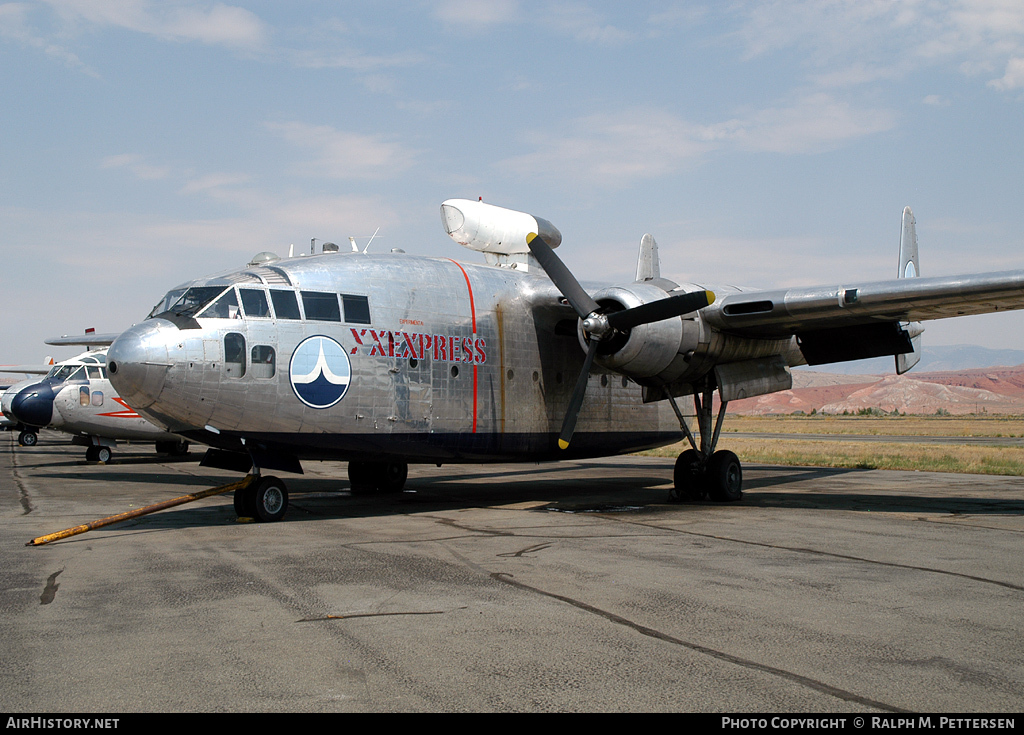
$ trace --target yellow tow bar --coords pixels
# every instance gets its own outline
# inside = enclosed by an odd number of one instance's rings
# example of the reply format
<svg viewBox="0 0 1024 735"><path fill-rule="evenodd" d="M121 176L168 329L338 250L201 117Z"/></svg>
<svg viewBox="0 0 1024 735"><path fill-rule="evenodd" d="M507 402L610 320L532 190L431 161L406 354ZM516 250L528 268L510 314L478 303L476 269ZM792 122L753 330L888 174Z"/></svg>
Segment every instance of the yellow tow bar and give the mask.
<svg viewBox="0 0 1024 735"><path fill-rule="evenodd" d="M107 517L61 531L35 538L24 545L28 546L38 546L80 534L85 532L187 503L204 498L237 490L247 487L256 479L256 475L249 474L240 481L191 494L185 495L142 508Z"/></svg>

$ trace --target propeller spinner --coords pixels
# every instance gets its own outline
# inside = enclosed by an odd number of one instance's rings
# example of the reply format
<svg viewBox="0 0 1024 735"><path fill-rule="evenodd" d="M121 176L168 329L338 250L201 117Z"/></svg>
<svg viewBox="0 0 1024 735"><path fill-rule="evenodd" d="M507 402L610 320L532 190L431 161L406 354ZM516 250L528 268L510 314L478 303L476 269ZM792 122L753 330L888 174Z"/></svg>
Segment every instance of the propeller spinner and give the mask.
<svg viewBox="0 0 1024 735"><path fill-rule="evenodd" d="M634 327L683 315L709 305L715 298L714 293L706 290L680 294L612 313L601 313L601 307L582 287L544 238L536 233L530 233L527 237L528 247L558 289L566 298L580 317L589 345L584 364L573 391L558 441L559 447L565 450L569 445L584 398L590 373L600 342L620 332L627 332Z"/></svg>

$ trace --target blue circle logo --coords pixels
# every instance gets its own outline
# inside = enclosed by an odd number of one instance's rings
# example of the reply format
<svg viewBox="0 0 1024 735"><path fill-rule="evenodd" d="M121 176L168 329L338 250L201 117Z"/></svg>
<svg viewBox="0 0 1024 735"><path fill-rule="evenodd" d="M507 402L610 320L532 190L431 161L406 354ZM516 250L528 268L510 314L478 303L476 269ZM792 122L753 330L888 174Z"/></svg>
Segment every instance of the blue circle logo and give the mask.
<svg viewBox="0 0 1024 735"><path fill-rule="evenodd" d="M302 403L316 409L325 409L334 405L343 398L349 387L351 376L351 364L344 348L337 341L325 336L314 336L306 339L298 345L293 354L289 366L289 374L291 385L296 395Z"/></svg>

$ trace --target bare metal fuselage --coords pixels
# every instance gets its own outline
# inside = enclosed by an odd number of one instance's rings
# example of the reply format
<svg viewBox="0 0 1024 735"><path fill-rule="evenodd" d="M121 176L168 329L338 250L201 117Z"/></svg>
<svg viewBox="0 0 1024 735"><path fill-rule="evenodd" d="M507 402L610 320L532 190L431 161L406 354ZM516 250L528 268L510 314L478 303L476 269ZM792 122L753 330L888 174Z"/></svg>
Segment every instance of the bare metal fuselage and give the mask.
<svg viewBox="0 0 1024 735"><path fill-rule="evenodd" d="M157 316L133 328L111 346L110 360L124 367L111 377L136 411L169 430L222 449L322 459L400 458L409 462L542 460L623 453L671 443L682 437L678 421L665 402L643 403L642 386L619 374L598 369L591 376L572 448L559 451L556 439L584 356L577 334L577 317L547 278L513 270L398 254L376 255L345 253L293 259L195 283L253 291L295 291L301 304L307 292L364 299L369 311L354 322L345 308L339 321L310 318L308 305L300 318L281 318L278 308L262 318L240 308L222 317L175 320ZM342 398L322 409L302 399L302 375L311 375L317 337L327 337L320 345L340 344L350 368ZM304 368L298 358L299 348L313 351ZM330 367L336 375L344 371L337 361Z"/></svg>

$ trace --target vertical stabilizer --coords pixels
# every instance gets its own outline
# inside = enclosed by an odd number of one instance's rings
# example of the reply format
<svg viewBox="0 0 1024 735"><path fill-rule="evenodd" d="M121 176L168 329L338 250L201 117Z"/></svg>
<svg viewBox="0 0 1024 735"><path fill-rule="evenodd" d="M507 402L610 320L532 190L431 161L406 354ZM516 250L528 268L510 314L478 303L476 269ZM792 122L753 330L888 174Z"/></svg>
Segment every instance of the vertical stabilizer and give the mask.
<svg viewBox="0 0 1024 735"><path fill-rule="evenodd" d="M640 243L636 276L636 281L647 281L660 278L660 259L658 253L658 247L654 238L649 234L645 234L642 238Z"/></svg>
<svg viewBox="0 0 1024 735"><path fill-rule="evenodd" d="M901 236L899 254L899 267L898 278L911 278L920 276L920 271L915 219L910 207L905 207L903 212ZM908 371L918 363L921 357L921 333L924 327L919 323L902 323L901 325L911 336L911 341L915 350L911 353L895 355L896 370L897 374L902 374Z"/></svg>

